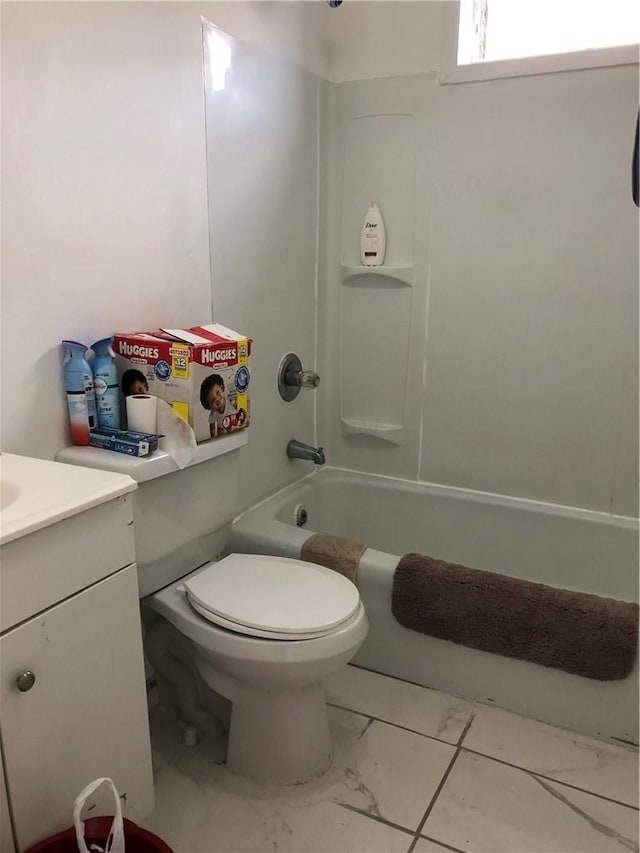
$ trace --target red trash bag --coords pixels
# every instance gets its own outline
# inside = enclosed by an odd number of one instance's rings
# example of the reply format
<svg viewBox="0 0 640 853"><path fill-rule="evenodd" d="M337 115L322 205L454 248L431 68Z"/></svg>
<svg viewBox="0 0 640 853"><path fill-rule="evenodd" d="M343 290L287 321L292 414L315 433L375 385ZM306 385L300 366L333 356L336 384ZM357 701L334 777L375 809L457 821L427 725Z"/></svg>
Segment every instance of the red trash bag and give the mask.
<svg viewBox="0 0 640 853"><path fill-rule="evenodd" d="M28 849L25 853L99 853L166 853L175 853L168 845L154 834L143 829L122 816L120 799L112 779L105 778L98 779L91 783L79 794L74 803L73 812L74 826L42 841ZM114 796L115 812L114 817L106 816L92 817L83 822L80 817L82 808L90 795L103 783L109 785Z"/></svg>

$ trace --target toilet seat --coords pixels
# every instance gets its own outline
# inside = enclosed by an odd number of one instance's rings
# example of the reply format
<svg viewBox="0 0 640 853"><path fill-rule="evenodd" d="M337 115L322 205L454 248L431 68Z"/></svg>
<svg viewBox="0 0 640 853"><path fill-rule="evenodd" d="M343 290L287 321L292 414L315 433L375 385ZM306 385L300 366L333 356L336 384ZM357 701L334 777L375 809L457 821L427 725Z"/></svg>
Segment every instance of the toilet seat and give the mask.
<svg viewBox="0 0 640 853"><path fill-rule="evenodd" d="M352 618L360 606L359 594L355 585L338 573L319 565L286 558L244 554L233 554L215 563L210 563L183 582L187 600L193 609L210 622L237 633L276 640L298 640L319 638L335 632Z"/></svg>

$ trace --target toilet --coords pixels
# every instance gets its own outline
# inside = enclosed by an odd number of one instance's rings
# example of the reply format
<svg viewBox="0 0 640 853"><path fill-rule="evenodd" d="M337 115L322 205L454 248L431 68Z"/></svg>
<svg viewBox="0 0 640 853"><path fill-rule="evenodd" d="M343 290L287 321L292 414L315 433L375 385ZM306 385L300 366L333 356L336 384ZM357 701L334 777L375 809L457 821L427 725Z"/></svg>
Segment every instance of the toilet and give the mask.
<svg viewBox="0 0 640 853"><path fill-rule="evenodd" d="M352 659L367 635L368 623L356 586L343 576L320 565L275 556L225 553L236 505L242 448L247 442L246 429L199 445L194 460L181 470L168 454L158 451L148 458L135 458L91 447L66 448L57 455L58 461L127 473L139 484L133 496L134 532L140 594L145 606L158 614L179 632L190 657L190 663L207 687L231 702L227 763L230 770L258 781L276 784L298 784L319 775L329 766L332 752L322 680Z"/></svg>

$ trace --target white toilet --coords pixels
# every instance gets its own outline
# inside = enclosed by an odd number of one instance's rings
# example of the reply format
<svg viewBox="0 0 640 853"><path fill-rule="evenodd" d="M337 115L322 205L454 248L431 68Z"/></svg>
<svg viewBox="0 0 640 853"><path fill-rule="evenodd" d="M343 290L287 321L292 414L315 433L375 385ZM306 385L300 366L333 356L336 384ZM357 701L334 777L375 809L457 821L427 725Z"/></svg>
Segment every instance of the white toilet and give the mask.
<svg viewBox="0 0 640 853"><path fill-rule="evenodd" d="M195 666L206 685L232 702L227 762L231 770L259 781L281 784L297 784L322 773L330 765L331 749L322 679L352 659L367 635L368 623L356 586L341 575L318 565L277 557L237 554L223 556L235 512L242 446L248 441L245 430L198 445L195 461L180 471L168 455L159 451L146 460L89 447L72 447L59 452L57 461L128 473L139 485L134 494L134 527L140 594L146 604L173 625L190 643Z"/></svg>

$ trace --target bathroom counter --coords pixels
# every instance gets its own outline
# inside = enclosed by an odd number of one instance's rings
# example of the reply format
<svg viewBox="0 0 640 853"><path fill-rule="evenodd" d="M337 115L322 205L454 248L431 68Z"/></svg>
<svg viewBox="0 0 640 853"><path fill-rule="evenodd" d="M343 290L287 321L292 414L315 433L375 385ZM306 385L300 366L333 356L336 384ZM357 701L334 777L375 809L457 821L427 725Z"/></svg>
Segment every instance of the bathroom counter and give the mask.
<svg viewBox="0 0 640 853"><path fill-rule="evenodd" d="M79 467L35 458L3 453L0 458L0 545L4 545L14 540L119 497L137 488L136 482L128 475Z"/></svg>

